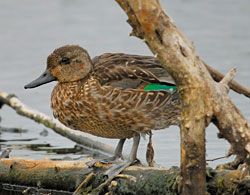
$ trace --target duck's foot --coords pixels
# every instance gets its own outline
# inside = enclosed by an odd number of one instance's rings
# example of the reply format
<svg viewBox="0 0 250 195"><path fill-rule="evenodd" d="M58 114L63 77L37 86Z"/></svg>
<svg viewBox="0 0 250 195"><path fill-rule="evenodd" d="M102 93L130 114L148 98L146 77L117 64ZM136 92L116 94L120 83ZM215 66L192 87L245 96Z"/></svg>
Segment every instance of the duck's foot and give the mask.
<svg viewBox="0 0 250 195"><path fill-rule="evenodd" d="M98 172L95 176L99 182L97 183L99 183L96 188L95 186L94 189L91 189L91 192L87 194L102 194L103 188L109 184L118 174L131 165L134 164L134 161L128 161L130 160L120 163L114 164L107 170L103 173ZM73 194L78 194L80 187L78 187L78 190ZM81 182L84 183L85 183L85 181Z"/></svg>
<svg viewBox="0 0 250 195"><path fill-rule="evenodd" d="M140 140L140 135L137 135L133 137L133 144L129 157L129 159L124 162L112 165L112 167L107 170L104 174L108 176L108 178L110 178L114 177L121 172L126 168L133 164L134 164L139 161L140 162L137 158L137 153L138 147ZM117 156L116 154L115 156Z"/></svg>
<svg viewBox="0 0 250 195"><path fill-rule="evenodd" d="M124 163L124 161L123 157L113 156L111 157L110 157L103 159L93 159L85 164L89 167L89 168L94 167L99 163L103 164L105 166L107 165L111 167L116 166L114 165Z"/></svg>
<svg viewBox="0 0 250 195"><path fill-rule="evenodd" d="M109 157L104 159L99 160L99 162L106 164L113 163L119 163L123 161L123 157L121 156L111 156L113 157Z"/></svg>
<svg viewBox="0 0 250 195"><path fill-rule="evenodd" d="M114 154L114 156L100 160L98 161L105 164L111 163L115 163L123 161L122 152L124 143L126 139L120 139L116 147Z"/></svg>
<svg viewBox="0 0 250 195"><path fill-rule="evenodd" d="M132 165L137 164L139 163L140 165L140 160L136 159L135 161L127 160L120 163L115 164L110 167L112 168L109 168L106 172L105 170L104 175L108 176L108 178L113 178L121 172L128 167Z"/></svg>
<svg viewBox="0 0 250 195"><path fill-rule="evenodd" d="M140 162L136 157L138 147L140 139L140 137L141 136L137 135L133 137L133 144L129 157L129 159L125 161L120 163L112 164L112 166L102 174L103 176L107 178L107 180L101 184L96 188L93 190L94 194L99 194L103 188L104 187L110 183L113 179L114 178L125 169L130 166L136 163ZM126 139L122 140L122 138L119 143L114 156L121 156L121 152L123 144L125 140Z"/></svg>

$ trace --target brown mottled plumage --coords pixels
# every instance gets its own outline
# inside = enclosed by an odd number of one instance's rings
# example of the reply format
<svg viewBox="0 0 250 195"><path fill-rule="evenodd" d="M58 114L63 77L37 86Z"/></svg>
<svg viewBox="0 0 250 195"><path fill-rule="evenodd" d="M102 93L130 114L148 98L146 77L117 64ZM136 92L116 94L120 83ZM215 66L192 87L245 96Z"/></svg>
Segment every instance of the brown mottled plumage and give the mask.
<svg viewBox="0 0 250 195"><path fill-rule="evenodd" d="M48 58L47 63L46 77L50 77L51 80L38 83L35 81L25 87L32 88L53 80L57 80L58 82L52 93L51 100L51 106L55 117L64 124L74 129L86 132L100 137L124 139L138 136L141 133L148 133L152 130L162 129L172 125L178 125L179 121L178 119L180 112L180 102L177 92L172 93L165 91L144 91L144 86L149 83L161 83L174 85L174 81L170 76L155 58L146 56L131 55L119 53L111 54L105 54L98 56L91 60L86 50L74 45L68 45L55 50ZM133 160L137 155L133 153Z"/></svg>

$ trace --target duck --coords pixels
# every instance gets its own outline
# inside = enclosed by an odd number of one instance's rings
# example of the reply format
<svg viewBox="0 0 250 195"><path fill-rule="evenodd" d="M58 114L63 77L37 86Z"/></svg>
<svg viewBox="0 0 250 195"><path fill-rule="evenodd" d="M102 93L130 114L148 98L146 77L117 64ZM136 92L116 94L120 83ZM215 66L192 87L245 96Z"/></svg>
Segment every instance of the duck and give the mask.
<svg viewBox="0 0 250 195"><path fill-rule="evenodd" d="M112 162L122 157L123 146L126 139L133 138L133 143L128 162L131 163L137 160L137 152L141 135L149 134L153 130L157 130L164 129L172 125L179 125L180 117L181 104L178 92L174 80L155 57L120 53L105 53L91 59L87 51L78 45L66 45L54 50L48 57L46 70L36 79L25 86L25 89L34 88L53 81L58 81L51 94L51 107L55 118L68 127L80 131L101 137L113 139L119 139L114 155L104 161Z"/></svg>

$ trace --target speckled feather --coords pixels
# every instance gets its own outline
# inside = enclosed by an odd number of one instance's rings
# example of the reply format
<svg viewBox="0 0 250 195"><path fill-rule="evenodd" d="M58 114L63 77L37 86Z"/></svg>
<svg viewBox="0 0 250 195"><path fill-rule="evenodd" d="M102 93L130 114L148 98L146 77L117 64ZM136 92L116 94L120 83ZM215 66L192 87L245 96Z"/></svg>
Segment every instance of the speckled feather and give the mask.
<svg viewBox="0 0 250 195"><path fill-rule="evenodd" d="M101 84L106 84L118 86L121 85L125 81L126 83L129 79L135 83L139 84L143 81L150 83L160 83L164 82L166 84L175 85L174 81L168 72L162 67L160 63L156 58L149 56L143 56L127 54L119 53L105 53L92 59L93 64L94 68L94 73L95 77L99 80ZM138 85L128 85L127 88L133 87L137 89Z"/></svg>
<svg viewBox="0 0 250 195"><path fill-rule="evenodd" d="M59 119L62 123L74 129L80 130L100 137L115 138L119 139L132 137L139 133L147 133L151 130L163 129L171 125L179 125L180 101L177 92L171 93L164 91L144 91L142 86L150 82L157 83L162 81L174 84L173 80L165 70L160 65L158 61L151 57L139 56L123 54L105 54L93 59L91 64L92 66L91 71L81 79L69 82L59 82L53 90L51 100L51 104L54 116Z"/></svg>

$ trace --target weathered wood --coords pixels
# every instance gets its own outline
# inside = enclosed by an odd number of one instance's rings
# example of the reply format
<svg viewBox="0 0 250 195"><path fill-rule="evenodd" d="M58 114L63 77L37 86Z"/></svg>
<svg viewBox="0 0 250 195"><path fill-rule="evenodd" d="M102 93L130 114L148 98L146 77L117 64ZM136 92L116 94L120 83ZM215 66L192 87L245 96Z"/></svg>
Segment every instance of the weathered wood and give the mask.
<svg viewBox="0 0 250 195"><path fill-rule="evenodd" d="M93 171L87 167L86 162L90 160L80 161L62 161L40 160L14 159L0 159L0 182L3 183L15 184L29 186L44 188L53 189L65 190L69 191L73 191L85 177L87 173Z"/></svg>
<svg viewBox="0 0 250 195"><path fill-rule="evenodd" d="M19 185L20 189L25 190L20 186L29 186L27 190L39 191L39 188L57 190L61 190L73 192L82 181L85 180L80 187L81 189L80 193L90 193L94 194L95 187L98 182L96 176L89 167L85 164L92 159L87 159L83 161L62 161L40 160L32 160L13 158L15 159L0 159L0 183L4 183L10 185ZM172 169L150 167L132 166L126 169L111 182L107 187L103 189L103 193L109 192L109 194L179 194L180 186L179 168L170 168ZM239 170L219 170L207 169L207 191L212 194L233 194L233 192L239 192L247 194L249 189L250 180L244 172ZM108 166L100 168L107 170Z"/></svg>
<svg viewBox="0 0 250 195"><path fill-rule="evenodd" d="M127 14L129 18L128 22L132 26L133 30L132 34L144 40L151 50L175 80L179 91L182 103L181 124L181 164L182 186L182 194L205 194L205 129L212 119L225 139L229 141L232 147L232 151L239 156L245 159L250 152L250 131L249 126L246 120L227 95L228 90L224 82L216 83L211 76L202 60L198 56L193 45L176 26L173 22L172 18L165 14L158 0L116 0L122 8Z"/></svg>
<svg viewBox="0 0 250 195"><path fill-rule="evenodd" d="M250 89L233 80L229 83L230 90L231 89L239 94L241 94L245 95L245 96L250 98ZM218 82L219 82L223 79L225 75L220 72L203 61L203 63L206 67L209 72L214 80Z"/></svg>

